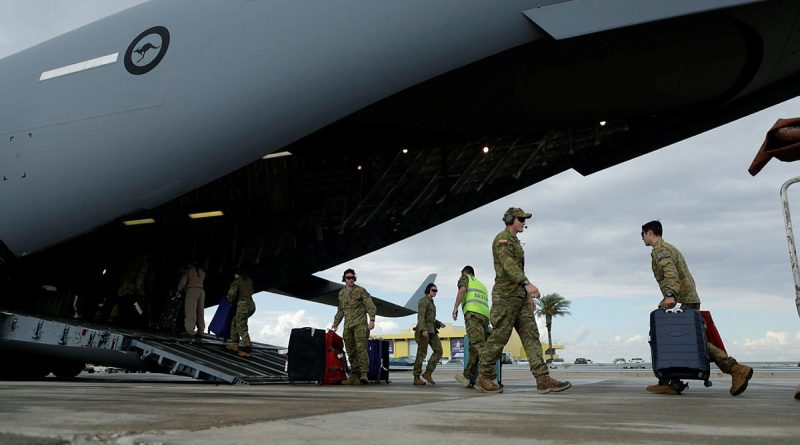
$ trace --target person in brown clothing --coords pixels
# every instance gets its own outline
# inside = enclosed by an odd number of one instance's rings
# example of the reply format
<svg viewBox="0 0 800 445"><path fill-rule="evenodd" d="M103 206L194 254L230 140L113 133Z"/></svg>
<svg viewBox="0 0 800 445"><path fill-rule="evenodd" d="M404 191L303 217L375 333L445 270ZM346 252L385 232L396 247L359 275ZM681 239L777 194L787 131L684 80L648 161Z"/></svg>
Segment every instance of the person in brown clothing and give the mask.
<svg viewBox="0 0 800 445"><path fill-rule="evenodd" d="M204 310L205 294L203 286L205 277L205 272L199 267L195 261L190 261L184 270L178 285L178 291L181 292L185 291L185 312L184 327L187 334L201 336L205 329Z"/></svg>

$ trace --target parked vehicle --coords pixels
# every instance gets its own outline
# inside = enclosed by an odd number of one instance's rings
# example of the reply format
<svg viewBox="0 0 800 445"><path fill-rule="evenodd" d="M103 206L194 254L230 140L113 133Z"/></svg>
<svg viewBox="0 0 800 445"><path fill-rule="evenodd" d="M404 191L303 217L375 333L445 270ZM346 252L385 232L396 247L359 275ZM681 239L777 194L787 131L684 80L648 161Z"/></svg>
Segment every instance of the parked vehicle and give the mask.
<svg viewBox="0 0 800 445"><path fill-rule="evenodd" d="M583 358L576 358L574 362L574 364L588 364L588 363L587 359Z"/></svg>
<svg viewBox="0 0 800 445"><path fill-rule="evenodd" d="M627 363L625 358L616 358L613 360L613 364L623 364Z"/></svg>

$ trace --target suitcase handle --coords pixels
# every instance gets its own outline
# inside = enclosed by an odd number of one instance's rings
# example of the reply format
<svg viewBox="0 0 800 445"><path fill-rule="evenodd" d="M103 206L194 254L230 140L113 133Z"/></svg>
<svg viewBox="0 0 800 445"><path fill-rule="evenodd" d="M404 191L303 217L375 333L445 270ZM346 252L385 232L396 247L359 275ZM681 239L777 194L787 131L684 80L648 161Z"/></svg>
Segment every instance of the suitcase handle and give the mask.
<svg viewBox="0 0 800 445"><path fill-rule="evenodd" d="M667 313L682 313L683 311L682 307L681 309L682 304L680 303L676 303L676 304L673 308L664 310Z"/></svg>

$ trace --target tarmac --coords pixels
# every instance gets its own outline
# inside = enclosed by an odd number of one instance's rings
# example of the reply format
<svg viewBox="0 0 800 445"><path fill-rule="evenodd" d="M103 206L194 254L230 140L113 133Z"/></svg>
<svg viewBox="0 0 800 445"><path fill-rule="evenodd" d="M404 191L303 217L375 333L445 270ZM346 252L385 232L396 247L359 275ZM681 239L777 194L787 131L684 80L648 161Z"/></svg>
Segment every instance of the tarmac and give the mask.
<svg viewBox="0 0 800 445"><path fill-rule="evenodd" d="M389 383L349 386L319 386L314 384L241 386L211 384L169 375L147 374L84 374L71 381L52 379L23 382L0 382L0 445L71 444L168 445L177 444L294 444L337 443L402 444L416 443L493 444L625 444L654 443L753 444L796 444L800 442L800 402L792 397L800 378L800 373L778 374L757 371L746 392L735 398L728 393L730 379L717 376L711 389L694 380L681 396L652 395L643 389L655 379L645 373L589 373L554 371L552 377L571 380L573 388L558 394L537 394L529 371L504 371L504 394L486 395L461 387L454 379L455 370L442 370L434 373L437 385L413 386L409 372L396 372Z"/></svg>

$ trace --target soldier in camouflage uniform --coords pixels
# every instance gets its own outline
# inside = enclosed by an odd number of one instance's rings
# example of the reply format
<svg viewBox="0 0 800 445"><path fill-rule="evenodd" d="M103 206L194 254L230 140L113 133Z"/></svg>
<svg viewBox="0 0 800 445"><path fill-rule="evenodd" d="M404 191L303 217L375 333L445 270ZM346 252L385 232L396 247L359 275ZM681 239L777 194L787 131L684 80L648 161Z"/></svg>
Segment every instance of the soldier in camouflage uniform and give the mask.
<svg viewBox="0 0 800 445"><path fill-rule="evenodd" d="M425 381L420 380L420 374L428 383L435 384L432 375L443 353L441 341L438 335L438 329L442 328L446 325L436 319L436 308L433 299L439 291L433 282L426 285L425 294L420 300L418 304L418 321L415 329L415 337L418 347L415 363L413 370L414 379L413 385L425 385ZM422 375L422 364L426 356L429 344L434 351L428 361L425 373Z"/></svg>
<svg viewBox="0 0 800 445"><path fill-rule="evenodd" d="M369 366L368 347L369 333L375 326L376 307L369 293L362 287L355 285L356 275L354 269L347 269L342 276L346 286L340 290L338 297L338 309L331 328L336 331L340 322L344 319L343 337L351 368L351 377L341 384L368 384L368 370ZM369 315L369 322L366 320Z"/></svg>
<svg viewBox="0 0 800 445"><path fill-rule="evenodd" d="M683 306L700 310L700 301L693 278L689 271L683 256L679 250L662 239L663 229L660 221L651 221L642 226L641 236L645 245L652 248L651 256L653 273L659 285L663 298L659 304L658 308L669 308L673 307L680 302ZM722 372L732 375L732 385L729 392L735 396L744 392L753 373L752 368L738 363L734 358L730 357L722 350L708 342L709 358L719 367ZM680 393L675 387L681 387L680 383L671 386L669 381L660 380L658 384L648 386L647 391L660 394L671 394L676 395Z"/></svg>
<svg viewBox="0 0 800 445"><path fill-rule="evenodd" d="M551 378L543 357L538 328L534 318L534 299L540 296L538 288L532 284L524 274L524 252L516 234L523 232L526 220L533 215L518 208L509 208L502 218L507 227L495 237L492 243L492 250L496 275L492 295L491 322L494 329L485 344L480 359L480 374L474 387L481 392L494 393L503 392L495 382L495 365L509 339L512 329L516 329L521 340L530 364L530 369L536 381L538 393L561 392L571 387L570 382L561 382Z"/></svg>
<svg viewBox="0 0 800 445"><path fill-rule="evenodd" d="M145 324L145 317L150 317L150 301L153 284L153 276L147 255L138 255L129 262L124 270L116 297L105 303L110 311L109 322L115 322L124 326L141 326ZM118 307L116 320L114 316L114 306Z"/></svg>
<svg viewBox="0 0 800 445"><path fill-rule="evenodd" d="M475 273L473 268L468 265L462 269L460 278L457 285L458 291L452 315L455 321L458 317L458 309L460 305L464 313L465 328L469 343L468 360L463 371L456 374L455 379L465 387L469 387L473 371L477 367L482 349L489 331L489 319L490 315L488 297L485 286L474 277Z"/></svg>
<svg viewBox="0 0 800 445"><path fill-rule="evenodd" d="M235 314L232 323L230 335L230 342L226 347L233 352L237 352L240 357L246 358L252 356L252 344L249 335L248 320L255 312L256 308L252 296L254 292L254 283L245 272L240 270L234 275L234 279L228 291L227 296L228 300L235 308ZM239 349L239 344L240 338L243 345L241 351Z"/></svg>

